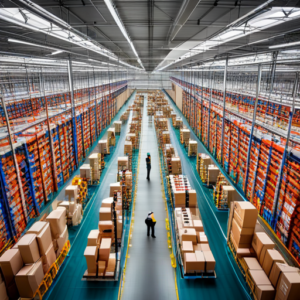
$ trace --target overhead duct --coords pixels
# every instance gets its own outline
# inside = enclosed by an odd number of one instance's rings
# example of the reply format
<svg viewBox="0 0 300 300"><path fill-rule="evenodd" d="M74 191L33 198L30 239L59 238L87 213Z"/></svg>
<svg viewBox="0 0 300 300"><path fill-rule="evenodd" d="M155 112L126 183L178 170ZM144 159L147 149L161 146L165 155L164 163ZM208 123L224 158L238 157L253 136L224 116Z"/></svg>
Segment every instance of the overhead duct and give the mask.
<svg viewBox="0 0 300 300"><path fill-rule="evenodd" d="M169 42L173 41L174 37L175 38L179 31L189 18L192 13L197 6L199 4L200 0L184 0L184 1L181 7L175 20L170 29L171 29L171 33L169 35Z"/></svg>

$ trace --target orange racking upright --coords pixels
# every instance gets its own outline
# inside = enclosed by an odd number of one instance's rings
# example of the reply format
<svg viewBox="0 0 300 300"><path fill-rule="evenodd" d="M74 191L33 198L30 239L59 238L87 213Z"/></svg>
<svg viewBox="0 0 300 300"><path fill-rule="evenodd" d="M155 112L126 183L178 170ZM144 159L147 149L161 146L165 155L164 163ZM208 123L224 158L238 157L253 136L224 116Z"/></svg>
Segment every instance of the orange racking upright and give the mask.
<svg viewBox="0 0 300 300"><path fill-rule="evenodd" d="M95 105L91 105L89 109L90 128L91 145L92 144L96 141L97 138L96 133L96 121L95 116L96 110Z"/></svg>
<svg viewBox="0 0 300 300"><path fill-rule="evenodd" d="M102 133L101 120L101 107L99 102L98 101L97 99L96 110L96 116L97 126L98 136L99 138L101 131Z"/></svg>
<svg viewBox="0 0 300 300"><path fill-rule="evenodd" d="M90 124L89 115L89 111L85 106L82 115L83 118L82 121L83 127L82 125L83 131L83 137L84 153L84 157L86 157L89 151L91 145Z"/></svg>
<svg viewBox="0 0 300 300"><path fill-rule="evenodd" d="M80 112L76 112L76 117L75 121L76 127L77 145L77 147L78 163L80 163L83 159L83 143L82 136L83 138L82 127L82 115Z"/></svg>

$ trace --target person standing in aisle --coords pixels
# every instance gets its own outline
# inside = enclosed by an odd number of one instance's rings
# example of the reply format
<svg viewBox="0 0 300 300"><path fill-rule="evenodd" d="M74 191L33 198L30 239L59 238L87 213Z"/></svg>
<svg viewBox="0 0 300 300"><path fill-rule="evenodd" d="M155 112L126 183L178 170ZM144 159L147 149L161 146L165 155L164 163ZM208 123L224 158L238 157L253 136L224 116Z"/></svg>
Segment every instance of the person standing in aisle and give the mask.
<svg viewBox="0 0 300 300"><path fill-rule="evenodd" d="M154 219L154 214L153 212L149 212L147 218L146 217L145 222L147 226L147 236L151 235L150 234L150 227L151 229L151 234L152 238L156 238L155 233L155 229L154 229L156 222L155 217Z"/></svg>
<svg viewBox="0 0 300 300"><path fill-rule="evenodd" d="M150 180L151 163L151 158L150 153L147 153L146 163L147 171L147 178L145 179Z"/></svg>

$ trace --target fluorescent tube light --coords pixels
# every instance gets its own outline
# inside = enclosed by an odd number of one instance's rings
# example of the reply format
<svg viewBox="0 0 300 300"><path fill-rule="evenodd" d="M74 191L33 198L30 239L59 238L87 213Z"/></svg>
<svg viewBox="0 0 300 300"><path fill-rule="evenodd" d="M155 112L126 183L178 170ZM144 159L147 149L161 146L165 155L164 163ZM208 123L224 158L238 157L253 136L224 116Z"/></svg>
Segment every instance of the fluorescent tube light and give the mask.
<svg viewBox="0 0 300 300"><path fill-rule="evenodd" d="M49 47L51 46L41 45L37 44L24 41L10 38L9 37L8 42L23 44L31 46L45 48L51 50L58 50L57 48Z"/></svg>
<svg viewBox="0 0 300 300"><path fill-rule="evenodd" d="M281 48L295 46L300 44L300 41L296 42L288 43L281 44L270 46L269 45L269 49L272 49Z"/></svg>
<svg viewBox="0 0 300 300"><path fill-rule="evenodd" d="M59 50L56 51L51 53L51 55L54 55L59 54L65 51Z"/></svg>

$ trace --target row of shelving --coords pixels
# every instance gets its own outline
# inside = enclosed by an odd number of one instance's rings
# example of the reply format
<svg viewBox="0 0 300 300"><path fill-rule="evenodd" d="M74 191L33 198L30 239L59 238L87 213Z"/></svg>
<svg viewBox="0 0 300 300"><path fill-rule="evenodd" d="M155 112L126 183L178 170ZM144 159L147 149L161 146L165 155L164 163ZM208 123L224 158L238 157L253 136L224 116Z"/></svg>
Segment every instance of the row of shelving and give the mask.
<svg viewBox="0 0 300 300"><path fill-rule="evenodd" d="M212 102L210 108L208 100L200 100L187 96L188 92L183 89L183 97L182 110L186 118L195 106L197 115L193 119L198 121L192 128L210 152L221 165L240 191L244 194L247 199L255 205L263 219L267 222L282 241L300 262L300 186L299 182L300 174L300 145L293 140L289 140L289 147L286 147L286 138L270 132L264 127L255 125L252 132L251 122L246 118L232 114L230 110L225 109L223 148L222 147L223 106ZM192 118L187 118L190 124L194 124ZM176 82L183 87L188 83ZM224 150L221 158L221 150Z"/></svg>
<svg viewBox="0 0 300 300"><path fill-rule="evenodd" d="M76 117L73 119L70 111L49 119L49 124L45 121L26 130L12 136L17 164L17 169L15 166L13 153L6 139L2 140L0 156L0 214L0 229L1 233L0 250L9 242L10 238L18 239L24 231L29 221L38 216L46 203L52 200L72 174L79 166L83 158L87 156L93 144L100 135L101 131L108 125L117 112L117 97L126 91L128 87L123 87L107 97L105 106L101 102L89 107L86 103L75 108Z"/></svg>

